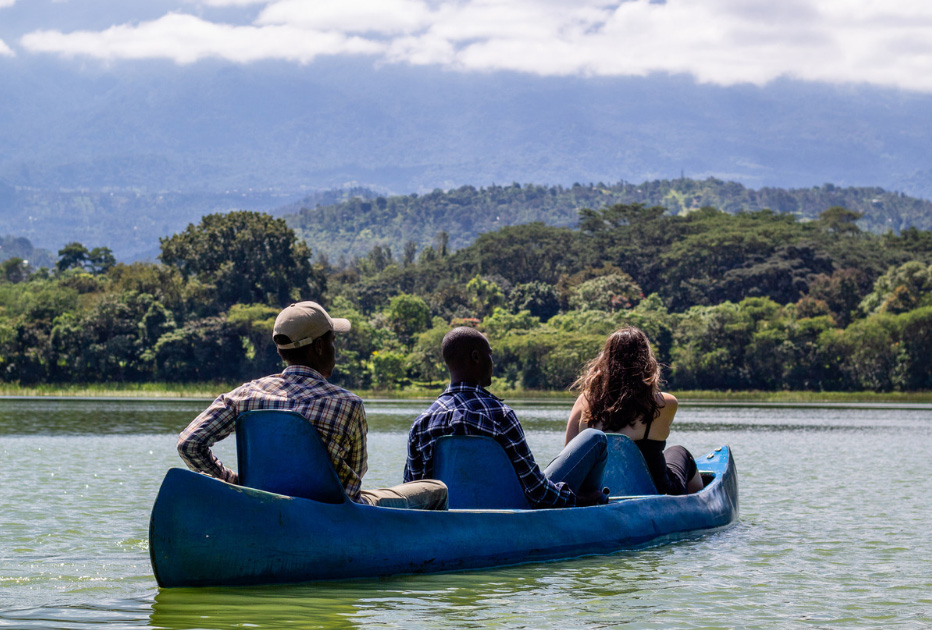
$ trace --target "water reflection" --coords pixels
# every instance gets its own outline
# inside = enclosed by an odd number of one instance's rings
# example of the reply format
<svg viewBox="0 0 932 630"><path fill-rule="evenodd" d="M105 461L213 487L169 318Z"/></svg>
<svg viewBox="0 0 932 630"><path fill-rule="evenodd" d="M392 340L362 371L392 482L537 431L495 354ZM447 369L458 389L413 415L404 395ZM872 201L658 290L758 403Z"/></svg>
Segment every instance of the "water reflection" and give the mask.
<svg viewBox="0 0 932 630"><path fill-rule="evenodd" d="M320 592L310 589L251 588L247 589L178 589L162 590L156 595L149 620L152 628L178 629L201 628L209 629L253 627L341 628L356 627L350 621L356 611L354 605L344 597L328 595L326 588Z"/></svg>
<svg viewBox="0 0 932 630"><path fill-rule="evenodd" d="M361 580L285 586L214 589L161 589L154 599L150 627L172 629L192 628L221 629L237 627L291 627L321 629L375 627L398 628L520 628L565 627L570 619L575 627L606 627L608 621L623 623L647 617L658 607L649 594L667 579L660 568L671 553L669 548L605 557L510 567L496 570L424 576L399 576L377 580ZM619 597L628 602L623 608L612 604ZM579 621L591 614L591 622Z"/></svg>
<svg viewBox="0 0 932 630"><path fill-rule="evenodd" d="M615 555L479 572L242 589L158 590L148 561L146 528L154 497L167 468L182 465L175 450L175 435L210 401L148 400L0 399L0 627L31 628L137 627L184 628L347 628L616 628L932 627L932 538L928 524L932 506L924 477L932 447L932 413L929 409L747 406L711 407L683 405L679 411L673 439L700 455L725 442L731 445L739 468L742 522L730 530L695 540ZM370 423L370 469L364 485L375 488L400 482L409 422L429 401L367 401ZM560 450L569 402L549 401L539 404L515 403L537 461L547 461ZM220 458L235 467L233 439L215 445Z"/></svg>
<svg viewBox="0 0 932 630"><path fill-rule="evenodd" d="M212 401L208 399L156 399L152 400L85 398L0 398L0 435L82 435L155 434L178 433ZM430 400L400 401L366 400L366 409L370 430L386 432L407 432L415 418L431 404ZM514 406L527 430L558 427L564 423L572 405L571 401L548 402L535 404L521 403Z"/></svg>
<svg viewBox="0 0 932 630"><path fill-rule="evenodd" d="M209 404L210 400L151 400L82 398L31 398L27 399L0 399L0 435L112 435L178 433Z"/></svg>
<svg viewBox="0 0 932 630"><path fill-rule="evenodd" d="M207 399L156 399L152 400L83 398L0 398L0 435L109 435L178 433L211 402ZM893 429L917 427L927 423L932 415L932 406L899 406L855 408L775 405L771 406L758 405L718 407L684 404L677 415L676 428L682 431L703 430L713 426L717 430L742 430L752 427L756 430L781 431L842 431L884 427ZM406 433L414 419L429 406L430 400L401 401L367 400L366 408L370 430L375 432ZM570 400L517 401L512 404L526 431L562 431L572 405Z"/></svg>

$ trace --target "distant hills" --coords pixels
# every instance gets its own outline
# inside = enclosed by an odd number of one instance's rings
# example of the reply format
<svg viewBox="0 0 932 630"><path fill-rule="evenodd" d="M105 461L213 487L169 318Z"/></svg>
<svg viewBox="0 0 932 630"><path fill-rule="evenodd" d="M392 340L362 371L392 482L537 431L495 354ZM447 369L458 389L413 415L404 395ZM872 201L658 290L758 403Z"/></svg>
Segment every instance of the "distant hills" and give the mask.
<svg viewBox="0 0 932 630"><path fill-rule="evenodd" d="M205 214L240 209L258 210L282 217L310 245L315 254L325 254L335 263L368 253L377 244L399 254L409 240L419 248L435 243L440 232L446 232L451 250L469 245L480 234L506 226L540 221L553 226L575 226L581 208L598 209L618 203L640 203L663 206L672 214L683 214L707 205L732 213L768 208L809 221L831 206L841 206L865 214L858 224L862 229L880 233L913 227L932 230L932 202L874 187L841 187L830 184L809 188L763 188L755 190L738 183L712 178L701 180L681 178L641 182L594 183L548 186L518 183L480 187L464 186L447 191L439 189L426 194L385 195L364 187L316 192L290 203L282 194L250 190L194 194L172 193L62 191L56 192L0 186L0 236L10 235L0 243L0 261L14 255L30 260L35 267L56 259L55 254L66 242L77 241L89 247L109 246L121 261L155 260L159 252L159 237L176 233ZM39 253L28 253L22 241L34 248Z"/></svg>
<svg viewBox="0 0 932 630"><path fill-rule="evenodd" d="M638 78L539 77L512 73L458 73L430 67L373 66L370 60L322 58L307 66L270 63L238 65L209 61L182 67L166 62L115 62L106 64L38 57L0 63L0 180L12 186L46 190L129 190L145 192L221 193L227 190L270 190L287 195L356 185L399 194L474 185L538 182L568 186L577 181L640 181L685 176L701 179L711 176L753 187L804 187L831 182L841 186L872 185L932 199L932 165L930 161L932 96L859 86L829 86L784 80L762 87L741 85L728 88L699 84L688 77L656 75Z"/></svg>
<svg viewBox="0 0 932 630"><path fill-rule="evenodd" d="M27 262L29 266L35 269L42 267L53 267L57 261L57 255L53 252L39 248L35 248L27 238L22 237L4 236L0 236L0 262L5 261L11 258L19 258Z"/></svg>
<svg viewBox="0 0 932 630"><path fill-rule="evenodd" d="M776 188L805 189L831 182L840 188L868 185L932 200L931 124L932 96L858 86L827 86L784 80L762 87L743 85L727 88L698 84L684 75L625 78L538 77L513 73L462 73L400 65L374 67L369 60L322 58L307 66L273 63L238 65L210 61L184 66L160 62L94 62L27 56L0 60L0 233L27 237L38 247L55 250L70 240L111 247L120 259L151 257L159 240L207 213L235 209L277 211L314 191L368 189L386 197L443 190L535 182L572 189L573 183L670 180L680 177L733 181L759 193ZM564 199L562 221L573 221L576 200ZM525 220L522 214L501 221ZM760 204L779 206L772 198Z"/></svg>
<svg viewBox="0 0 932 630"><path fill-rule="evenodd" d="M8 234L26 238L35 245L57 252L66 242L77 241L89 247L104 246L111 248L119 260L154 260L159 252L159 238L179 232L189 224L198 222L203 215L240 209L278 213L293 212L297 209L290 202L299 194L286 195L272 191L231 190L215 193L147 192L139 190L115 190L95 191L83 189L56 190L6 186L0 182L0 235ZM315 192L304 197L305 203L311 205L339 203L354 194L375 194L359 189Z"/></svg>
<svg viewBox="0 0 932 630"><path fill-rule="evenodd" d="M412 241L420 248L434 242L440 232L447 232L451 249L467 246L479 234L506 226L538 221L557 226L575 226L580 208L597 209L619 203L640 203L663 206L674 214L682 214L708 205L730 213L768 209L797 216L801 220L812 220L829 207L840 206L865 214L858 224L862 229L877 232L898 231L912 226L924 230L932 229L932 202L877 188L840 187L830 184L812 188L791 189L765 188L754 190L737 183L711 178L700 180L682 178L673 180L657 180L635 184L624 182L565 186L513 185L477 188L466 186L448 191L437 190L426 195L379 196L369 191L339 204L314 206L309 201L292 205L302 207L301 211L284 215L288 224L318 252L326 253L332 262L366 254L376 244L399 254L407 241Z"/></svg>

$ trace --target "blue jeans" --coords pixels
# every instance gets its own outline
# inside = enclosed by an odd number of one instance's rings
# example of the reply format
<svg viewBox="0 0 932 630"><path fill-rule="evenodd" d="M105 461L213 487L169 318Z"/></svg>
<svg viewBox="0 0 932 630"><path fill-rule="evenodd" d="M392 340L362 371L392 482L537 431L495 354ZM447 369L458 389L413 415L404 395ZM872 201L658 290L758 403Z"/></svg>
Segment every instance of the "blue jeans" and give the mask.
<svg viewBox="0 0 932 630"><path fill-rule="evenodd" d="M607 438L603 432L592 428L587 428L578 434L544 470L544 475L554 483L565 482L575 494L584 494L601 491L603 478L607 457Z"/></svg>

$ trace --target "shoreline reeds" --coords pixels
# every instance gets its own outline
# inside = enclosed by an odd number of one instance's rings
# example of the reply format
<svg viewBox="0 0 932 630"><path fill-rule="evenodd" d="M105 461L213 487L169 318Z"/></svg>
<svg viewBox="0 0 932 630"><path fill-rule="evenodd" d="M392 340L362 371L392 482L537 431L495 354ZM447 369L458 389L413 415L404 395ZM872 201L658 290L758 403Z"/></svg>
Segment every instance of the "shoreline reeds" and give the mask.
<svg viewBox="0 0 932 630"><path fill-rule="evenodd" d="M145 383L63 384L20 385L13 383L0 383L0 397L10 398L18 397L133 398L180 399L211 399L238 386L239 382L164 383L151 382ZM803 391L731 391L698 390L694 391L671 390L682 403L726 403L737 402L760 403L932 403L932 391L906 392L825 392ZM353 389L355 393L368 400L377 399L432 399L441 392L445 383L424 383L391 390L367 389ZM570 401L578 394L568 391L550 391L510 388L497 381L490 389L495 394L512 401L520 400L537 401L545 400Z"/></svg>

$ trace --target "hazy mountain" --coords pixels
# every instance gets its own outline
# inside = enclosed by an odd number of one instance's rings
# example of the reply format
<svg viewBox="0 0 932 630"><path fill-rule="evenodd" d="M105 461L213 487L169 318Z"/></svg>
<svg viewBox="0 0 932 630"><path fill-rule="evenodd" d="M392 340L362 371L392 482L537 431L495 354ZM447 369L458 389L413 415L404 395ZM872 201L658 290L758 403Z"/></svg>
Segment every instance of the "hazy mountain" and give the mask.
<svg viewBox="0 0 932 630"><path fill-rule="evenodd" d="M181 68L160 62L116 63L107 68L39 57L15 63L0 58L0 144L0 178L10 185L58 189L128 187L154 191L223 191L229 188L292 191L339 187L351 182L399 193L513 181L555 184L663 178L716 176L753 186L874 185L932 198L931 127L928 122L932 96L854 87L842 88L790 82L731 88L698 85L688 78L658 76L615 79L545 78L513 74L463 74L400 66L372 68L368 61L319 61L310 65L258 64L243 66L203 63Z"/></svg>
<svg viewBox="0 0 932 630"><path fill-rule="evenodd" d="M0 262L5 261L11 258L19 258L23 260L35 269L42 267L54 267L58 257L53 252L33 247L31 242L27 238L19 237L4 236L0 235Z"/></svg>
<svg viewBox="0 0 932 630"><path fill-rule="evenodd" d="M181 67L161 62L116 62L110 65L33 56L0 60L0 234L28 236L36 246L54 250L70 240L111 247L123 258L153 251L158 237L173 233L208 212L236 208L269 209L296 202L312 191L363 185L386 195L516 182L548 185L709 177L739 182L749 187L876 186L932 200L931 126L932 96L864 87L838 87L783 81L762 88L702 86L685 77L612 78L544 78L510 73L466 74L398 65L374 68L369 60L320 60L306 66L266 62L243 66L205 62ZM125 202L109 204L112 195Z"/></svg>
<svg viewBox="0 0 932 630"><path fill-rule="evenodd" d="M271 211L289 201L290 197L271 192L241 191L186 193L176 192L148 193L122 189L96 190L78 189L57 190L38 188L14 188L0 184L0 233L27 238L38 247L56 251L68 242L77 241L89 247L108 246L120 260L152 260L158 254L159 238L182 230L190 223L197 222L203 214L241 209Z"/></svg>

